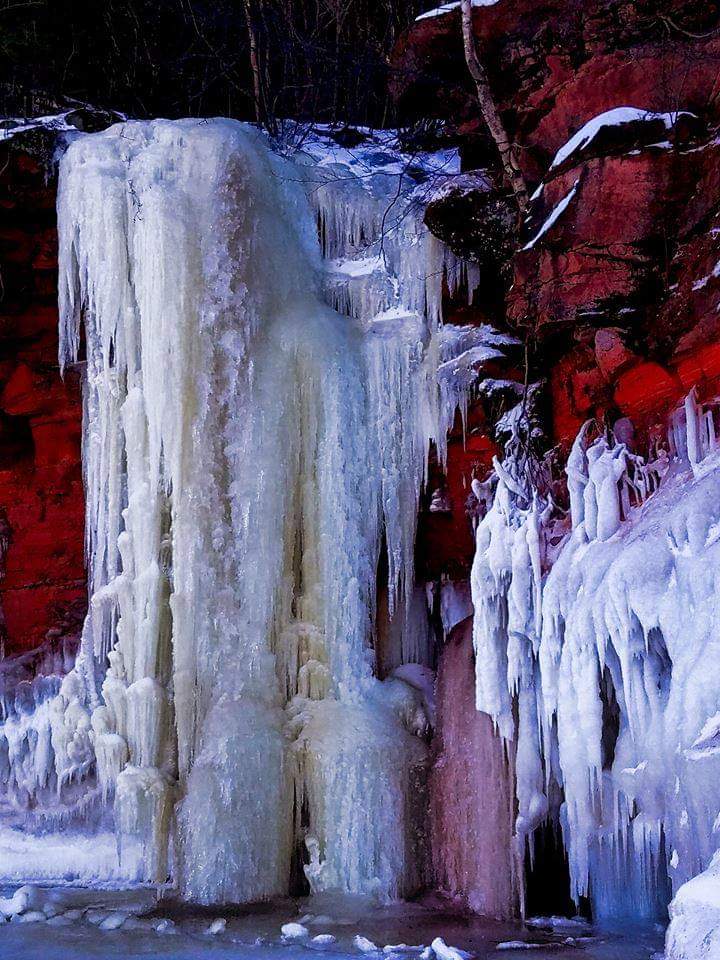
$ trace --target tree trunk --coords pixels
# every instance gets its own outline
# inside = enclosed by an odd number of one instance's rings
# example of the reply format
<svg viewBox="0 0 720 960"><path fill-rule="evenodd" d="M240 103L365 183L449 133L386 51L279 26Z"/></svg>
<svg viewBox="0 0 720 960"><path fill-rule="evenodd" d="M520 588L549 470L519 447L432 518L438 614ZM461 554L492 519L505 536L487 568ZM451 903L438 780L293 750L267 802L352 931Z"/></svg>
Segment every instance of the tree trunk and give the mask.
<svg viewBox="0 0 720 960"><path fill-rule="evenodd" d="M267 120L264 101L261 71L256 29L252 8L252 0L243 0L248 33L250 57L250 62L253 84L253 94L256 123L265 125Z"/></svg>
<svg viewBox="0 0 720 960"><path fill-rule="evenodd" d="M465 57L468 69L475 84L479 104L482 116L498 149L505 177L514 194L520 213L524 213L529 199L524 177L518 163L514 145L510 140L492 95L486 71L477 54L472 23L472 0L461 0L462 27Z"/></svg>

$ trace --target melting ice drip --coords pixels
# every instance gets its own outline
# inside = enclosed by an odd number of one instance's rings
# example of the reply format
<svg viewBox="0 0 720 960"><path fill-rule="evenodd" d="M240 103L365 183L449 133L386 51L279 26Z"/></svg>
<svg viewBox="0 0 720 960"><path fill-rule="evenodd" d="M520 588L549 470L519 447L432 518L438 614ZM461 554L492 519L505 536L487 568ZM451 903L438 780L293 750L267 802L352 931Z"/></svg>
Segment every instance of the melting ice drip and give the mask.
<svg viewBox="0 0 720 960"><path fill-rule="evenodd" d="M591 440L588 424L580 432L567 463L572 529L566 539L551 500L534 491L522 471L518 429L520 407L506 417L510 438L506 460L496 464L497 487L491 508L479 525L472 577L477 708L491 715L504 738L515 741L517 802L516 841L520 858L536 827L548 816L561 824L569 859L573 897L590 896L597 915L655 915L665 908L671 891L707 865L719 844L720 708L720 643L717 627L720 574L720 480L712 409L699 407L693 391L671 419L670 442L673 460L662 449L648 464L616 438Z"/></svg>
<svg viewBox="0 0 720 960"><path fill-rule="evenodd" d="M62 160L59 197L61 352L65 363L77 360L85 332L84 451L91 603L77 664L53 702L52 741L58 724L69 726L69 735L35 764L71 770L112 807L125 874L163 882L170 870L184 895L203 901L247 901L286 893L302 866L311 887L396 897L415 889L424 879L420 799L426 752L424 699L411 669L380 679L374 674L372 653L378 557L384 537L388 554L390 611L400 622L392 664L428 658L426 609L415 601L412 564L417 507L431 438L443 452L448 424L476 379L481 356L466 357L436 380L438 363L470 350L498 351L490 331L438 334L442 284L472 288L477 281L423 227L417 186L429 171L408 175L405 159L375 141L368 150L346 151L315 135L289 160L272 153L260 132L230 121L127 123L75 142ZM72 746L80 730L93 762L81 770ZM451 173L449 156L432 161Z"/></svg>

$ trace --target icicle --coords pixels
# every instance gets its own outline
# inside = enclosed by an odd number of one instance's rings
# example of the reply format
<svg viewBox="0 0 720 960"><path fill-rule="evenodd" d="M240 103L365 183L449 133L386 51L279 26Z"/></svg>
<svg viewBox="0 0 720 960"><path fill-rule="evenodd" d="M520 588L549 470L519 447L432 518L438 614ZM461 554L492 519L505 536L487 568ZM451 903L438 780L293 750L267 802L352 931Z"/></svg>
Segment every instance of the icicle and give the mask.
<svg viewBox="0 0 720 960"><path fill-rule="evenodd" d="M686 426L687 434L686 445L689 461L692 467L696 466L702 458L701 447L701 437L699 423L698 424L699 409L696 400L695 390L693 389L688 394L684 402L686 421Z"/></svg>
<svg viewBox="0 0 720 960"><path fill-rule="evenodd" d="M573 530L583 522L585 517L584 500L584 492L588 482L587 443L587 438L592 426L592 421L587 421L581 429L573 444L567 461L566 470L572 524Z"/></svg>

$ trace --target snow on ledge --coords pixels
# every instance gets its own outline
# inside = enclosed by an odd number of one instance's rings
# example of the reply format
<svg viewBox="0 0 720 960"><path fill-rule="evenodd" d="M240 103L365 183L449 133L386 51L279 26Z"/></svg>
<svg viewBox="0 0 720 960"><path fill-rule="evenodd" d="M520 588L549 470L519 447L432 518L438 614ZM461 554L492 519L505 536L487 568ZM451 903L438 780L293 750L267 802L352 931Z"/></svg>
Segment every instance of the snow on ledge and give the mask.
<svg viewBox="0 0 720 960"><path fill-rule="evenodd" d="M641 121L662 121L667 130L671 130L680 116L696 116L688 111L678 111L662 113L648 111L640 108L625 106L621 106L609 110L597 115L588 121L558 150L551 165L550 170L557 167L576 152L588 146L602 128L622 126L629 123Z"/></svg>
<svg viewBox="0 0 720 960"><path fill-rule="evenodd" d="M0 141L9 140L19 134L38 129L45 129L60 133L79 133L78 128L67 120L71 114L77 113L77 110L71 110L60 114L35 117L28 119L13 118L7 117L0 118Z"/></svg>
<svg viewBox="0 0 720 960"><path fill-rule="evenodd" d="M580 179L576 179L571 189L556 206L535 235L522 249L525 251L532 249L538 240L551 229L571 202L577 191Z"/></svg>
<svg viewBox="0 0 720 960"><path fill-rule="evenodd" d="M432 9L416 17L416 22L444 15L460 8L461 4L458 0L455 2L442 3L439 7ZM472 0L472 7L476 8L492 6L497 4L500 0Z"/></svg>

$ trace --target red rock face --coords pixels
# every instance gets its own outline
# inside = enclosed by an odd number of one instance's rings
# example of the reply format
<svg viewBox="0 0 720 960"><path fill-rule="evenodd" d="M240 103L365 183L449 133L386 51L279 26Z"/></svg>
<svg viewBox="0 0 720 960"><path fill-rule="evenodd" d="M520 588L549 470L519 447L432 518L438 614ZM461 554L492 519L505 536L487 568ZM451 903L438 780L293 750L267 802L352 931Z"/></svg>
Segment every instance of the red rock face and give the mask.
<svg viewBox="0 0 720 960"><path fill-rule="evenodd" d="M453 432L448 444L448 463L444 473L435 461L431 462L429 489L441 489L443 509L422 511L419 521L416 564L418 579L432 581L445 576L461 579L468 574L474 553L474 539L471 520L474 499L471 494L471 482L473 478L483 479L491 468L493 456L500 450L489 435L489 427L477 416L481 412L476 405L468 424L468 429L464 436L461 428Z"/></svg>
<svg viewBox="0 0 720 960"><path fill-rule="evenodd" d="M713 29L717 24L718 6L713 1L702 5L690 0L504 0L493 5L474 8L473 21L478 47L510 132L516 135L529 175L539 180L558 147L591 116L616 106L629 105L657 111L687 109L717 117L720 105L713 85L717 74L720 39ZM394 52L391 91L398 104L423 116L432 112L467 134L479 127L477 108L463 59L459 10L450 14L419 20L400 39Z"/></svg>
<svg viewBox="0 0 720 960"><path fill-rule="evenodd" d="M6 545L3 558L4 575L0 581L0 605L4 619L6 653L37 647L51 630L54 635L76 632L87 601L84 562L84 507L80 455L81 408L77 377L60 378L58 365L56 270L55 189L52 181L46 182L45 170L27 153L4 144L0 150L0 256L2 267L2 296L0 300L0 519Z"/></svg>
<svg viewBox="0 0 720 960"><path fill-rule="evenodd" d="M534 377L548 380L550 439L567 447L586 418L632 418L640 444L693 385L704 398L716 392L720 383L720 220L716 217L720 183L720 149L718 145L720 61L719 6L670 0L655 4L625 0L506 0L473 12L477 44L507 126L516 141L530 187L543 180L543 189L531 206L530 219L508 265L511 276L502 320L530 338ZM461 138L467 166L482 166L494 162L464 65L458 12L419 21L397 44L394 92L398 101L411 108L434 109ZM623 105L659 112L690 111L669 130L647 124L606 130L566 162L549 169L557 150L592 117ZM527 250L522 249L574 189L569 203L553 225Z"/></svg>
<svg viewBox="0 0 720 960"><path fill-rule="evenodd" d="M444 647L439 664L437 686L437 724L430 784L432 860L436 887L473 912L500 919L512 917L517 909L512 857L513 797L513 774L502 743L487 715L475 711L474 668L470 620L455 629Z"/></svg>

